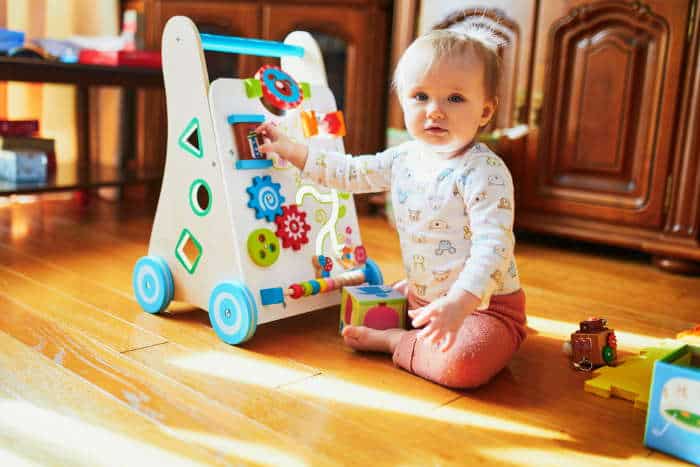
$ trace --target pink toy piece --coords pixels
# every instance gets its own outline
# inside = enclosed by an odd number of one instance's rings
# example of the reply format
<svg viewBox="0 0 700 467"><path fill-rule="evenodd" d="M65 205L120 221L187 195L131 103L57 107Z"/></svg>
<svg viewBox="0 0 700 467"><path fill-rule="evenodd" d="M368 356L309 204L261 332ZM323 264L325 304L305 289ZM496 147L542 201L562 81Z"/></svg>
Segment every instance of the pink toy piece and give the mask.
<svg viewBox="0 0 700 467"><path fill-rule="evenodd" d="M355 259L359 264L363 264L366 262L367 258L366 249L361 245L360 245L356 247L354 251Z"/></svg>
<svg viewBox="0 0 700 467"><path fill-rule="evenodd" d="M352 299L349 295L346 300L346 304L345 311L344 320L346 324L351 324L352 312Z"/></svg>
<svg viewBox="0 0 700 467"><path fill-rule="evenodd" d="M395 328L399 328L399 317L395 310L389 307L384 303L379 303L378 305L369 309L364 318L363 325L375 329L382 330ZM348 317L347 308L346 309L346 321Z"/></svg>

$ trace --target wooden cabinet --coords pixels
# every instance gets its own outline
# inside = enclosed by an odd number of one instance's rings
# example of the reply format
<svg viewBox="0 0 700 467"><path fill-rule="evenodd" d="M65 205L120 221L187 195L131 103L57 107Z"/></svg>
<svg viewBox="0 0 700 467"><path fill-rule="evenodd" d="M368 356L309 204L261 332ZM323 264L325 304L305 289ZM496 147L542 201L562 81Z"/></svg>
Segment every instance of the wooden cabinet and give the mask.
<svg viewBox="0 0 700 467"><path fill-rule="evenodd" d="M672 150L681 70L690 0L653 0L645 4L607 1L598 3L570 0L549 2L542 8L538 28L535 72L532 87L531 122L533 129L527 141L527 168L537 170L525 179L521 208L626 225L658 229L662 225Z"/></svg>
<svg viewBox="0 0 700 467"><path fill-rule="evenodd" d="M654 254L659 265L684 269L683 260L700 261L697 219L688 236L670 235L668 220L672 211L692 209L694 204L674 206L678 177L698 170L698 166L685 168L674 177L674 167L683 162L679 149L687 142L679 139L679 130L689 125L678 105L689 97L682 84L694 78L686 67L692 58L690 51L698 39L689 24L693 4L688 0L653 0L642 2L566 0L542 3L539 10L533 79L531 86L530 123L532 130L527 137L518 221L521 227L640 249ZM686 268L697 268L697 264L687 263Z"/></svg>
<svg viewBox="0 0 700 467"><path fill-rule="evenodd" d="M160 40L163 28L169 18L176 15L189 16L202 32L282 41L292 30L305 30L311 33L318 41L325 59L329 84L345 117L347 126L346 150L353 153L374 152L383 148L387 84L388 41L391 1L387 0L344 0L329 2L294 0L243 1L225 0L186 1L182 0L143 0L139 5L145 18L147 47L156 49L160 47ZM143 106L144 124L149 126L151 138L143 143L145 156L153 164L162 164L165 152L165 107L163 94L149 93ZM262 63L278 63L276 59L205 52L211 81L221 76L238 77L251 77Z"/></svg>
<svg viewBox="0 0 700 467"><path fill-rule="evenodd" d="M439 13L430 8L431 25L461 17L492 24L497 34L508 40L511 51L503 51L503 80L500 87L501 109L491 129L527 123L531 129L525 138L498 147L513 172L517 191L517 224L520 228L632 248L651 253L659 266L678 271L698 270L700 255L700 202L699 155L700 143L698 47L699 42L697 0L596 1L584 0L502 0L495 2L453 1ZM404 7L418 9L412 0L404 0Z"/></svg>

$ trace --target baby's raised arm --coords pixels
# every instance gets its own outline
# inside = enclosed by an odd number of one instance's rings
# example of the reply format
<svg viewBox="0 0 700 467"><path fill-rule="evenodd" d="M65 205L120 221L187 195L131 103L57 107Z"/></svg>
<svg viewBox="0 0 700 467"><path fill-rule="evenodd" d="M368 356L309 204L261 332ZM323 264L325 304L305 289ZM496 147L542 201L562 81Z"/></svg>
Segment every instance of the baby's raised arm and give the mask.
<svg viewBox="0 0 700 467"><path fill-rule="evenodd" d="M389 191L391 184L393 162L407 153L401 145L376 154L355 156L325 149L313 143L307 145L293 141L273 123L263 123L255 131L262 136L264 141L260 148L262 152L274 152L300 169L303 175L321 185L352 193L361 193Z"/></svg>

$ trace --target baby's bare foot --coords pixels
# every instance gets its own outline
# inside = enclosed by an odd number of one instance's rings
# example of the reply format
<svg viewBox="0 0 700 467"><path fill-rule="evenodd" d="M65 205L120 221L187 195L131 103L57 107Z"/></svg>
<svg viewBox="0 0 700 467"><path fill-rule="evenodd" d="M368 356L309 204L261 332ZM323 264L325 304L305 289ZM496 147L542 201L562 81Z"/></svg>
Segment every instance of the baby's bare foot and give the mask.
<svg viewBox="0 0 700 467"><path fill-rule="evenodd" d="M356 350L371 351L389 353L393 353L401 338L405 330L401 329L396 329L378 330L362 326L346 326L343 330L342 334L346 344Z"/></svg>

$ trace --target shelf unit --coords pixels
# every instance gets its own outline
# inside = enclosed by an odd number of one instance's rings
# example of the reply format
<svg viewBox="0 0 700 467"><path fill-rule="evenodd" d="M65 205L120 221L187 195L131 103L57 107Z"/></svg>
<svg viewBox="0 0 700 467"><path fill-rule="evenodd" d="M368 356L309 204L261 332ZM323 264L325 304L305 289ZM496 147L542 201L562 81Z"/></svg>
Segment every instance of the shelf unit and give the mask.
<svg viewBox="0 0 700 467"><path fill-rule="evenodd" d="M0 57L0 81L35 82L69 84L76 86L76 107L78 139L78 158L76 164L59 164L55 176L42 183L17 183L0 181L0 196L14 194L51 192L84 189L140 183L157 182L162 176L162 171L127 167L127 162L134 157L135 153L130 153L124 148L135 148L135 91L142 88L163 89L162 73L160 69L60 63L36 59ZM123 89L124 109L121 116L120 146L122 150L118 166L105 166L90 160L90 87L115 86Z"/></svg>

